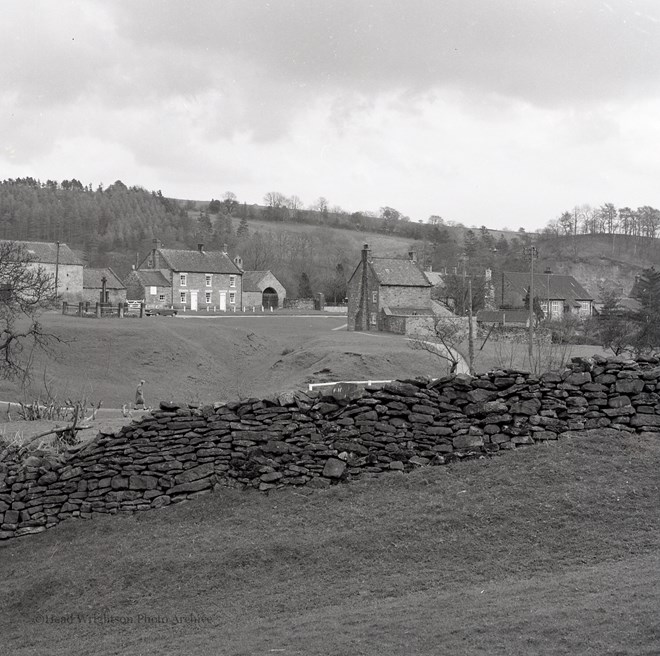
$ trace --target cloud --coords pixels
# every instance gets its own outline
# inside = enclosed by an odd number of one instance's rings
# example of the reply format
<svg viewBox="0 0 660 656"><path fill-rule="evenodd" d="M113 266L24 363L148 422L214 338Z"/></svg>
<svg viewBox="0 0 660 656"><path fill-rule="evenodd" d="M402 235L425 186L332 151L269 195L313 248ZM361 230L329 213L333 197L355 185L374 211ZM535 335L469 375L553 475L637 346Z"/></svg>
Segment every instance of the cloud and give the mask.
<svg viewBox="0 0 660 656"><path fill-rule="evenodd" d="M534 103L557 106L647 89L649 81L656 85L660 67L659 10L652 0L614 2L608 5L596 0L547 0L543 2L452 0L413 0L403 3L398 0L335 0L331 2L226 0L221 3L207 0L184 4L175 0L149 0L138 3L127 0L114 5L118 31L137 46L146 43L162 48L191 49L221 60L228 55L252 64L263 76L283 84L288 88L348 88L373 93L395 87L416 90L436 89L448 86L481 93L497 93Z"/></svg>
<svg viewBox="0 0 660 656"><path fill-rule="evenodd" d="M14 175L87 178L108 183L118 178L177 196L210 197L230 188L248 202L259 202L268 189L299 195L308 203L321 195L351 210L392 205L416 219L435 213L470 224L543 224L556 211L583 201L652 204L659 169L655 152L660 70L660 11L653 0L545 0L531 3L518 0L321 0L195 0L93 0L54 3L37 0L5 0L0 31L4 51L0 63L0 158Z"/></svg>

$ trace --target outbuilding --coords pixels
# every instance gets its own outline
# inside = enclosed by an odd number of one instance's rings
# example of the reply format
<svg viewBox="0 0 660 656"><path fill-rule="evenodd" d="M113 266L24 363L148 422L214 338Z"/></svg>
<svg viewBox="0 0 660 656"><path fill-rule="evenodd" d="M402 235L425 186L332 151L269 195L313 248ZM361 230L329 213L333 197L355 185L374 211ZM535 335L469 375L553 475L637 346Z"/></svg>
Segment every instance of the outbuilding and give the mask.
<svg viewBox="0 0 660 656"><path fill-rule="evenodd" d="M271 271L266 271L244 271L242 279L243 299L243 305L247 307L260 306L266 309L282 307L286 298L286 289Z"/></svg>
<svg viewBox="0 0 660 656"><path fill-rule="evenodd" d="M94 303L99 302L114 305L125 302L127 298L127 291L125 286L111 268L104 268L100 269L92 268L83 268L83 287L82 300L87 302Z"/></svg>

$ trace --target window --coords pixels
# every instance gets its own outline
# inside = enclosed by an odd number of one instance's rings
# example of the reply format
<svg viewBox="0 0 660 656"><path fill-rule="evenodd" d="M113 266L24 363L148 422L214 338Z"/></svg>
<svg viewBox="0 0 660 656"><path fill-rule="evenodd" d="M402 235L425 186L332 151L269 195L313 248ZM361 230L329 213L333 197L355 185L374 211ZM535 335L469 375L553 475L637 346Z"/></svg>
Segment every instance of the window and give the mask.
<svg viewBox="0 0 660 656"><path fill-rule="evenodd" d="M157 293L157 287L155 286L150 286L150 292L149 290L150 295L156 295Z"/></svg>
<svg viewBox="0 0 660 656"><path fill-rule="evenodd" d="M180 286L187 286L187 274L185 273L181 273L180 276Z"/></svg>
<svg viewBox="0 0 660 656"><path fill-rule="evenodd" d="M235 304L236 300L236 293L234 292L229 292L229 303L231 304Z"/></svg>
<svg viewBox="0 0 660 656"><path fill-rule="evenodd" d="M236 276L234 275L230 275L229 278L229 287L236 287Z"/></svg>
<svg viewBox="0 0 660 656"><path fill-rule="evenodd" d="M205 283L206 287L211 287L212 285L212 274L205 274Z"/></svg>
<svg viewBox="0 0 660 656"><path fill-rule="evenodd" d="M208 304L212 303L211 302L211 293L210 291L206 291L205 294L205 302Z"/></svg>
<svg viewBox="0 0 660 656"><path fill-rule="evenodd" d="M373 303L377 303L378 299L378 293L375 291L373 291L372 294L372 301Z"/></svg>
<svg viewBox="0 0 660 656"><path fill-rule="evenodd" d="M165 300L165 294L159 294L159 302L164 302Z"/></svg>
<svg viewBox="0 0 660 656"><path fill-rule="evenodd" d="M180 302L185 305L186 303L186 293L187 292L183 291L181 292L180 293Z"/></svg>
<svg viewBox="0 0 660 656"><path fill-rule="evenodd" d="M376 325L377 321L377 313L373 312L372 312L370 317L370 321L372 325Z"/></svg>
<svg viewBox="0 0 660 656"><path fill-rule="evenodd" d="M552 300L551 303L551 317L554 318L560 317L562 315L563 307L563 302L560 300Z"/></svg>

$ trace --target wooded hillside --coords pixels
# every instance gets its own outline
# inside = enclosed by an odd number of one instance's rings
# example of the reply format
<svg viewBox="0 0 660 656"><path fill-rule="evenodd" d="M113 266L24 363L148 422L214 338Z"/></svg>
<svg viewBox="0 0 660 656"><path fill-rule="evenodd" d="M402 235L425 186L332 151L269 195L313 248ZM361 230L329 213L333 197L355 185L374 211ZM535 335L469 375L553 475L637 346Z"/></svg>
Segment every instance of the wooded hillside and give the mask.
<svg viewBox="0 0 660 656"><path fill-rule="evenodd" d="M583 205L551 222L541 234L497 231L486 227L470 228L431 215L426 223L414 222L393 207L383 207L377 212L346 212L322 199L305 209L299 199L272 192L264 196L264 205L246 204L229 191L220 200L200 201L170 199L161 194L117 181L107 187L84 185L79 180L40 181L30 177L0 181L0 239L62 241L82 252L89 266L112 266L122 278L146 254L155 236L169 248L195 248L201 242L208 251L227 247L231 256L241 255L246 269L259 270L269 269L284 283L291 297L323 292L329 301L340 301L346 294L346 282L356 266L363 243L369 243L374 256L404 256L413 248L421 265L468 275L481 276L486 266L494 271L525 271L529 269L528 248L534 243L538 249L537 270L575 275L595 296L603 279L619 280L627 293L637 273L657 259L660 249L656 233L660 225L660 213L652 208L616 209L609 203L596 210Z"/></svg>

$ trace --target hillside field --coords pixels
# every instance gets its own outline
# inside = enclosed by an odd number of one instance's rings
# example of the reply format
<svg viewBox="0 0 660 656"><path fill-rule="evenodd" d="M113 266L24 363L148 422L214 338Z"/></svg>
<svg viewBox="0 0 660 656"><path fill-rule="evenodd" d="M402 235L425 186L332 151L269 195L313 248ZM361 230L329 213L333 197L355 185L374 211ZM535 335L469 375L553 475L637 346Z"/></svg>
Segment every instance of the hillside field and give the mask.
<svg viewBox="0 0 660 656"><path fill-rule="evenodd" d="M44 397L44 379L60 399L86 397L93 401L102 401L104 408L118 408L133 401L136 386L141 379L145 380L145 396L148 406L163 400L208 403L255 396L265 396L281 391L307 388L308 383L339 380L370 380L445 374L442 363L424 352L414 351L403 337L394 335L350 333L345 329L346 317L320 313L301 316L286 314L262 315L228 315L216 317L156 317L140 319L81 319L52 312L43 316L44 327L63 341L53 344L53 358L36 351L34 355L33 379L27 391L22 390L19 381L0 380L0 401L32 400Z"/></svg>
<svg viewBox="0 0 660 656"><path fill-rule="evenodd" d="M170 654L240 656L276 654L303 656L464 655L471 656L657 654L660 637L657 609L660 592L660 514L657 507L660 440L623 434L620 439L578 438L519 449L488 459L472 460L318 490L277 491L269 495L227 489L182 504L148 512L88 520L70 520L47 532L0 544L0 635L3 650L16 656L81 654L149 656Z"/></svg>

